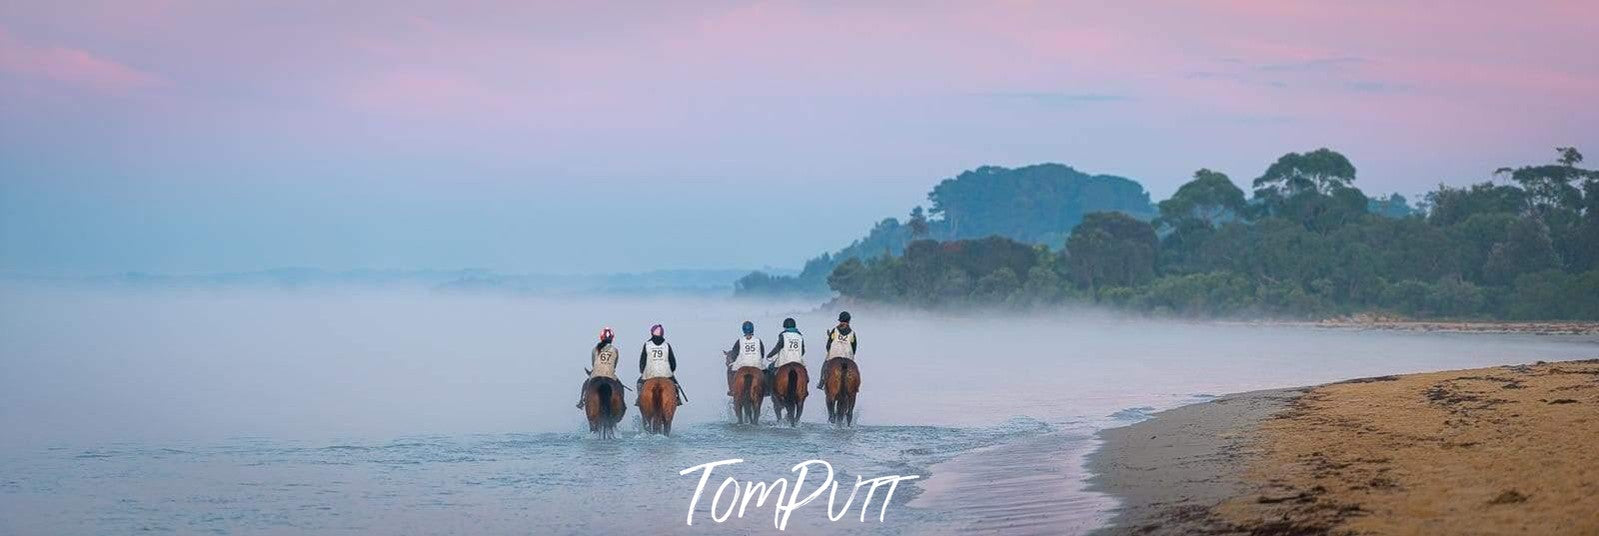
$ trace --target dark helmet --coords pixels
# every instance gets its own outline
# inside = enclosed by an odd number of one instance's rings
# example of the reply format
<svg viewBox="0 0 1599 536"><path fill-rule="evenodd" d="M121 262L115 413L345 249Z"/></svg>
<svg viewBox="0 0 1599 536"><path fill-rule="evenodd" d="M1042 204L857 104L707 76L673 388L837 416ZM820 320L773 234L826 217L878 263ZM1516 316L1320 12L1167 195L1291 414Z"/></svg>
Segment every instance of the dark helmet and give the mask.
<svg viewBox="0 0 1599 536"><path fill-rule="evenodd" d="M838 318L838 322L847 323L851 321L851 317L850 312L844 311L839 313Z"/></svg>
<svg viewBox="0 0 1599 536"><path fill-rule="evenodd" d="M796 328L796 321L792 318L785 318L783 322L783 327L786 329L792 329Z"/></svg>
<svg viewBox="0 0 1599 536"><path fill-rule="evenodd" d="M754 324L750 321L744 321L741 328L743 333L747 335L753 334L755 330Z"/></svg>

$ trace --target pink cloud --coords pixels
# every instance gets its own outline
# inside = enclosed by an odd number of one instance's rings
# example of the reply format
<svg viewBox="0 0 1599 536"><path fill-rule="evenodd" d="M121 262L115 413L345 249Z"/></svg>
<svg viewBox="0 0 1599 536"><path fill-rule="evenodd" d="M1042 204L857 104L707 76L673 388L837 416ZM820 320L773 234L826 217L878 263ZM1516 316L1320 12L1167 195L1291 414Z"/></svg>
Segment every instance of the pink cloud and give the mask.
<svg viewBox="0 0 1599 536"><path fill-rule="evenodd" d="M169 85L168 81L157 75L133 68L80 49L57 46L41 46L25 43L0 27L0 72L28 80L41 80L102 93L118 94Z"/></svg>

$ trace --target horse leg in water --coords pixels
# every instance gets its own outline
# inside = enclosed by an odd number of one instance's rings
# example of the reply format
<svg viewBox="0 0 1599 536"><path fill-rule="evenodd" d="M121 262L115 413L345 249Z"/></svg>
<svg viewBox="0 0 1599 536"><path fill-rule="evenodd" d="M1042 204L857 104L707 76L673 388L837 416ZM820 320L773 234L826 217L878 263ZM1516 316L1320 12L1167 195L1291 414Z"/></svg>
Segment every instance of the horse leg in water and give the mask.
<svg viewBox="0 0 1599 536"><path fill-rule="evenodd" d="M754 425L759 425L760 404L763 398L761 376L759 372L747 372L746 375L747 382L745 395L746 399L746 411L748 423Z"/></svg>
<svg viewBox="0 0 1599 536"><path fill-rule="evenodd" d="M844 403L843 401L844 410L840 412L844 414L844 423L848 426L855 426L855 394L844 395Z"/></svg>
<svg viewBox="0 0 1599 536"><path fill-rule="evenodd" d="M659 405L658 401L659 395L654 384L642 386L639 391L639 404L644 432L653 434L657 432L657 421L659 417Z"/></svg>
<svg viewBox="0 0 1599 536"><path fill-rule="evenodd" d="M740 424L758 424L758 412L760 396L759 374L744 370L739 376L736 394L738 397L736 410L739 415Z"/></svg>
<svg viewBox="0 0 1599 536"><path fill-rule="evenodd" d="M838 379L840 375L839 371L835 370L828 370L830 363L823 366L823 375L827 378L824 382L824 387L825 403L828 413L828 419L830 423L837 423L839 420L841 409L839 397L842 394L840 388L842 384Z"/></svg>

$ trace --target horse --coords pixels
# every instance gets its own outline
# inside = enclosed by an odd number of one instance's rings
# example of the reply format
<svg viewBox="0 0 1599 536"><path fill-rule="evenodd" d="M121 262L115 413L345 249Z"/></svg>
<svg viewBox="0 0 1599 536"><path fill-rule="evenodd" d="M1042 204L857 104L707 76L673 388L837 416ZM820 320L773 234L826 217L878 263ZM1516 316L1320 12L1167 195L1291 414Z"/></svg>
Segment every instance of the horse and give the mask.
<svg viewBox="0 0 1599 536"><path fill-rule="evenodd" d="M759 416L761 404L765 394L764 375L760 368L752 366L747 366L738 368L733 374L731 390L734 409L739 424L759 424Z"/></svg>
<svg viewBox="0 0 1599 536"><path fill-rule="evenodd" d="M596 376L585 381L584 390L585 409L591 432L598 433L602 439L615 438L615 425L621 421L626 411L626 407L623 395L623 385L615 378Z"/></svg>
<svg viewBox="0 0 1599 536"><path fill-rule="evenodd" d="M808 394L808 374L803 364L799 363L788 363L777 368L773 377L772 396L774 404L774 411L779 422L783 422L783 415L786 409L788 416L788 422L791 427L797 426L803 412L804 402Z"/></svg>
<svg viewBox="0 0 1599 536"><path fill-rule="evenodd" d="M859 370L853 359L843 358L832 358L824 362L825 390L826 403L829 414L829 422L853 427L853 413L860 382Z"/></svg>
<svg viewBox="0 0 1599 536"><path fill-rule="evenodd" d="M669 436L678 401L675 385L671 378L662 377L645 380L642 385L638 395L639 405L645 431Z"/></svg>

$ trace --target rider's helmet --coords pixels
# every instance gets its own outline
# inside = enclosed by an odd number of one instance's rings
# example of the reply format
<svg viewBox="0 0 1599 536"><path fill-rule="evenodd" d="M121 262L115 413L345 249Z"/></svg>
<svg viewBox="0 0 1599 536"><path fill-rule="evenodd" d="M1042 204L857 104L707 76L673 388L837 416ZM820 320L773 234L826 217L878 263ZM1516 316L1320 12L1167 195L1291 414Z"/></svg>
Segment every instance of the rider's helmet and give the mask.
<svg viewBox="0 0 1599 536"><path fill-rule="evenodd" d="M743 334L748 335L752 335L755 330L754 324L750 321L744 321L741 327Z"/></svg>
<svg viewBox="0 0 1599 536"><path fill-rule="evenodd" d="M792 329L796 328L797 324L793 318L786 318L783 322L783 327L786 329Z"/></svg>
<svg viewBox="0 0 1599 536"><path fill-rule="evenodd" d="M849 323L851 319L850 313L846 311L841 311L838 316L838 322L843 323Z"/></svg>
<svg viewBox="0 0 1599 536"><path fill-rule="evenodd" d="M599 336L600 342L611 342L614 338L614 333L611 327L604 327L601 331Z"/></svg>
<svg viewBox="0 0 1599 536"><path fill-rule="evenodd" d="M650 333L652 338L659 337L664 338L664 327L660 324L654 324L650 329Z"/></svg>

